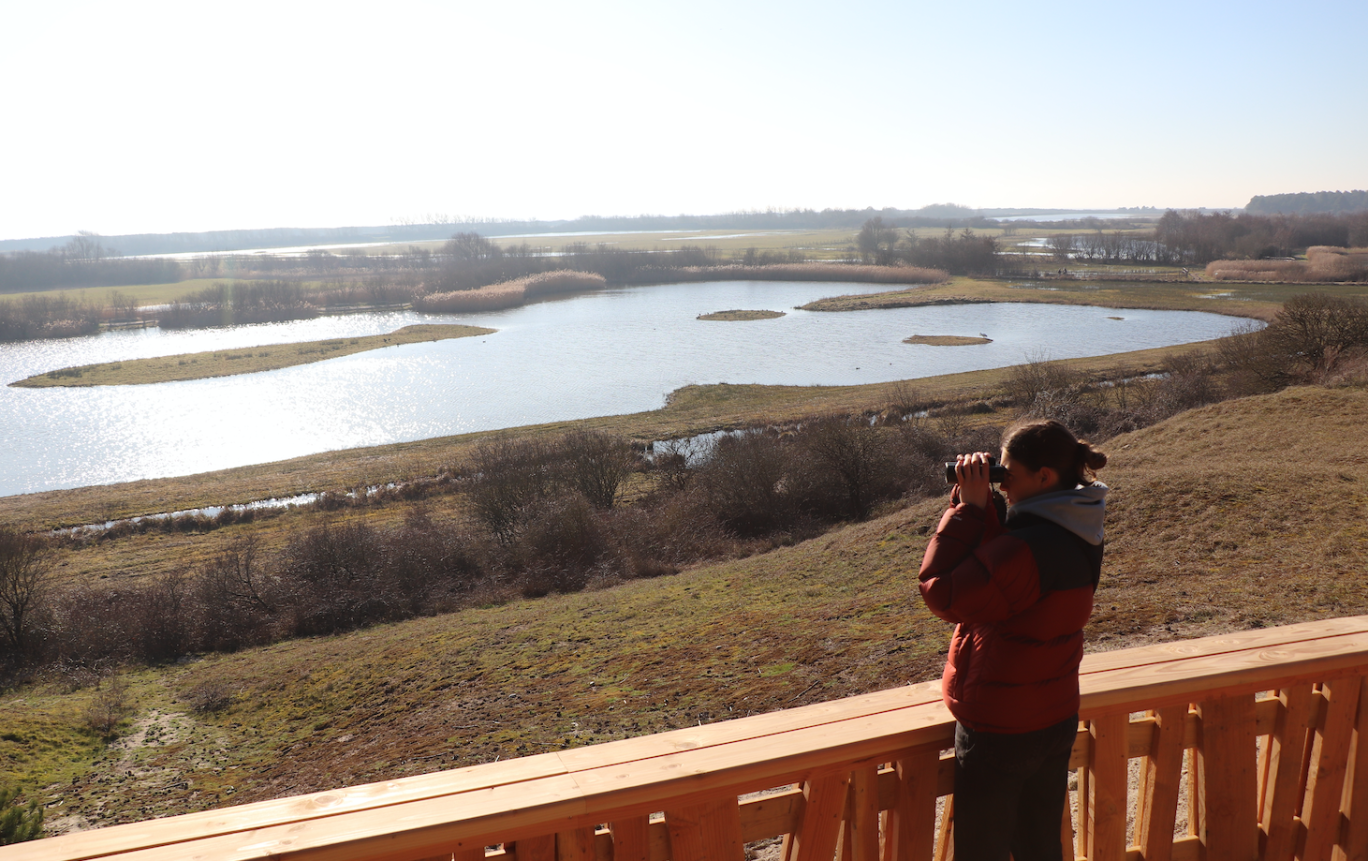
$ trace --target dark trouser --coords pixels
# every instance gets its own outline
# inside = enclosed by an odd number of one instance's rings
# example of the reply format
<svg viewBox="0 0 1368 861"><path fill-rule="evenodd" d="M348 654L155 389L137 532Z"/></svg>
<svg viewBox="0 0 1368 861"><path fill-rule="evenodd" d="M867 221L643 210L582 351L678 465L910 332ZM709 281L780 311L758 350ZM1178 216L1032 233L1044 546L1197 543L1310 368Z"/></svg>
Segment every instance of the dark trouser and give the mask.
<svg viewBox="0 0 1368 861"><path fill-rule="evenodd" d="M1077 715L1045 729L1021 734L978 732L957 723L955 742L956 762L954 792L954 861L1006 861L1009 851L1016 861L1060 861L1062 856L1061 823L1066 795L1070 754L1077 732L1078 720Z"/></svg>

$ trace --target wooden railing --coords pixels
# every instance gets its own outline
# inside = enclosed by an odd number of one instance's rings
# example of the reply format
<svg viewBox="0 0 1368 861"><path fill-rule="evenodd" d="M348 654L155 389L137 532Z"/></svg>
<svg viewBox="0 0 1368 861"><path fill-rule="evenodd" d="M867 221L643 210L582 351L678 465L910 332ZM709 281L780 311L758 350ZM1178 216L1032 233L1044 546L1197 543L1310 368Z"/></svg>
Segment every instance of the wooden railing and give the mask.
<svg viewBox="0 0 1368 861"><path fill-rule="evenodd" d="M0 858L70 859L455 859L459 861L741 861L748 843L769 839L781 861L946 861L952 854L952 720L941 704L938 683L928 683L745 719L406 779L78 833L0 849ZM1084 658L1081 722L1073 759L1078 779L1061 830L1066 859L1142 861L1368 861L1368 617L1356 617L1094 654Z"/></svg>

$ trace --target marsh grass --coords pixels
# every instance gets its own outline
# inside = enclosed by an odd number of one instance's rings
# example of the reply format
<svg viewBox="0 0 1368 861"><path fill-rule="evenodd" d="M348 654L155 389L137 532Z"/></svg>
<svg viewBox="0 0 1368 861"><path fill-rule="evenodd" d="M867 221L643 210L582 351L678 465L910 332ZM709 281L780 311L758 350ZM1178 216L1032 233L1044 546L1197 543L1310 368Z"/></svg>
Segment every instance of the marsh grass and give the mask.
<svg viewBox="0 0 1368 861"><path fill-rule="evenodd" d="M1331 282L1359 282L1368 280L1368 251L1324 246L1314 246L1307 249L1306 260L1221 260L1208 264L1205 271L1207 276L1216 280L1265 281L1304 283Z"/></svg>
<svg viewBox="0 0 1368 861"><path fill-rule="evenodd" d="M408 344L492 334L497 330L480 327L450 324L408 326L389 334L270 345L249 348L174 355L60 369L13 382L13 386L30 388L146 384L227 376L260 372L316 362L366 351Z"/></svg>
<svg viewBox="0 0 1368 861"><path fill-rule="evenodd" d="M560 293L587 291L602 288L606 283L606 278L595 273L572 271L555 271L467 290L460 290L429 294L415 298L412 303L415 310L431 313L471 313L501 310L519 306L539 298Z"/></svg>

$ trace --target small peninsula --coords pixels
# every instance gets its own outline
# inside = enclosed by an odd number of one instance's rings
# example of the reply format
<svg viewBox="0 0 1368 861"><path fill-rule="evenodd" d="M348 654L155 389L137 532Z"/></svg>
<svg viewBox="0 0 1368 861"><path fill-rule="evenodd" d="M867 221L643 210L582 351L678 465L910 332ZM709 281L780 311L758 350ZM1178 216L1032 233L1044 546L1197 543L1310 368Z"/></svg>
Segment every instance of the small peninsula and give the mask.
<svg viewBox="0 0 1368 861"><path fill-rule="evenodd" d="M39 374L10 384L16 387L41 388L147 384L228 376L272 370L316 362L371 350L407 344L492 334L495 329L455 324L420 324L405 327L388 334L342 338L183 354L72 367Z"/></svg>

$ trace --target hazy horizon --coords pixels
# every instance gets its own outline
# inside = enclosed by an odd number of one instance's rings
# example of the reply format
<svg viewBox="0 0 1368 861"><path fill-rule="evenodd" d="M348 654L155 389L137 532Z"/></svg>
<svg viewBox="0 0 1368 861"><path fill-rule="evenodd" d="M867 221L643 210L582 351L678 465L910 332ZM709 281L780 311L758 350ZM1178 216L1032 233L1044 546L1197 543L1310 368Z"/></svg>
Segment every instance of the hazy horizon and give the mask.
<svg viewBox="0 0 1368 861"><path fill-rule="evenodd" d="M558 220L586 215L707 214L769 209L914 209L941 202L983 209L1241 208L1255 195L1368 188L1368 164L1355 143L1368 135L1358 60L1368 5L1343 0L1314 0L1295 9L1271 2L1153 3L1141 10L1064 1L1041 10L1003 2L966 5L860 0L839 9L811 2L697 2L684 6L586 0L578 4L438 2L241 4L228 7L136 0L129 3L25 4L4 13L13 41L0 58L10 134L0 138L0 161L6 172L0 239L64 236L84 229L105 235L393 224L442 216Z"/></svg>

